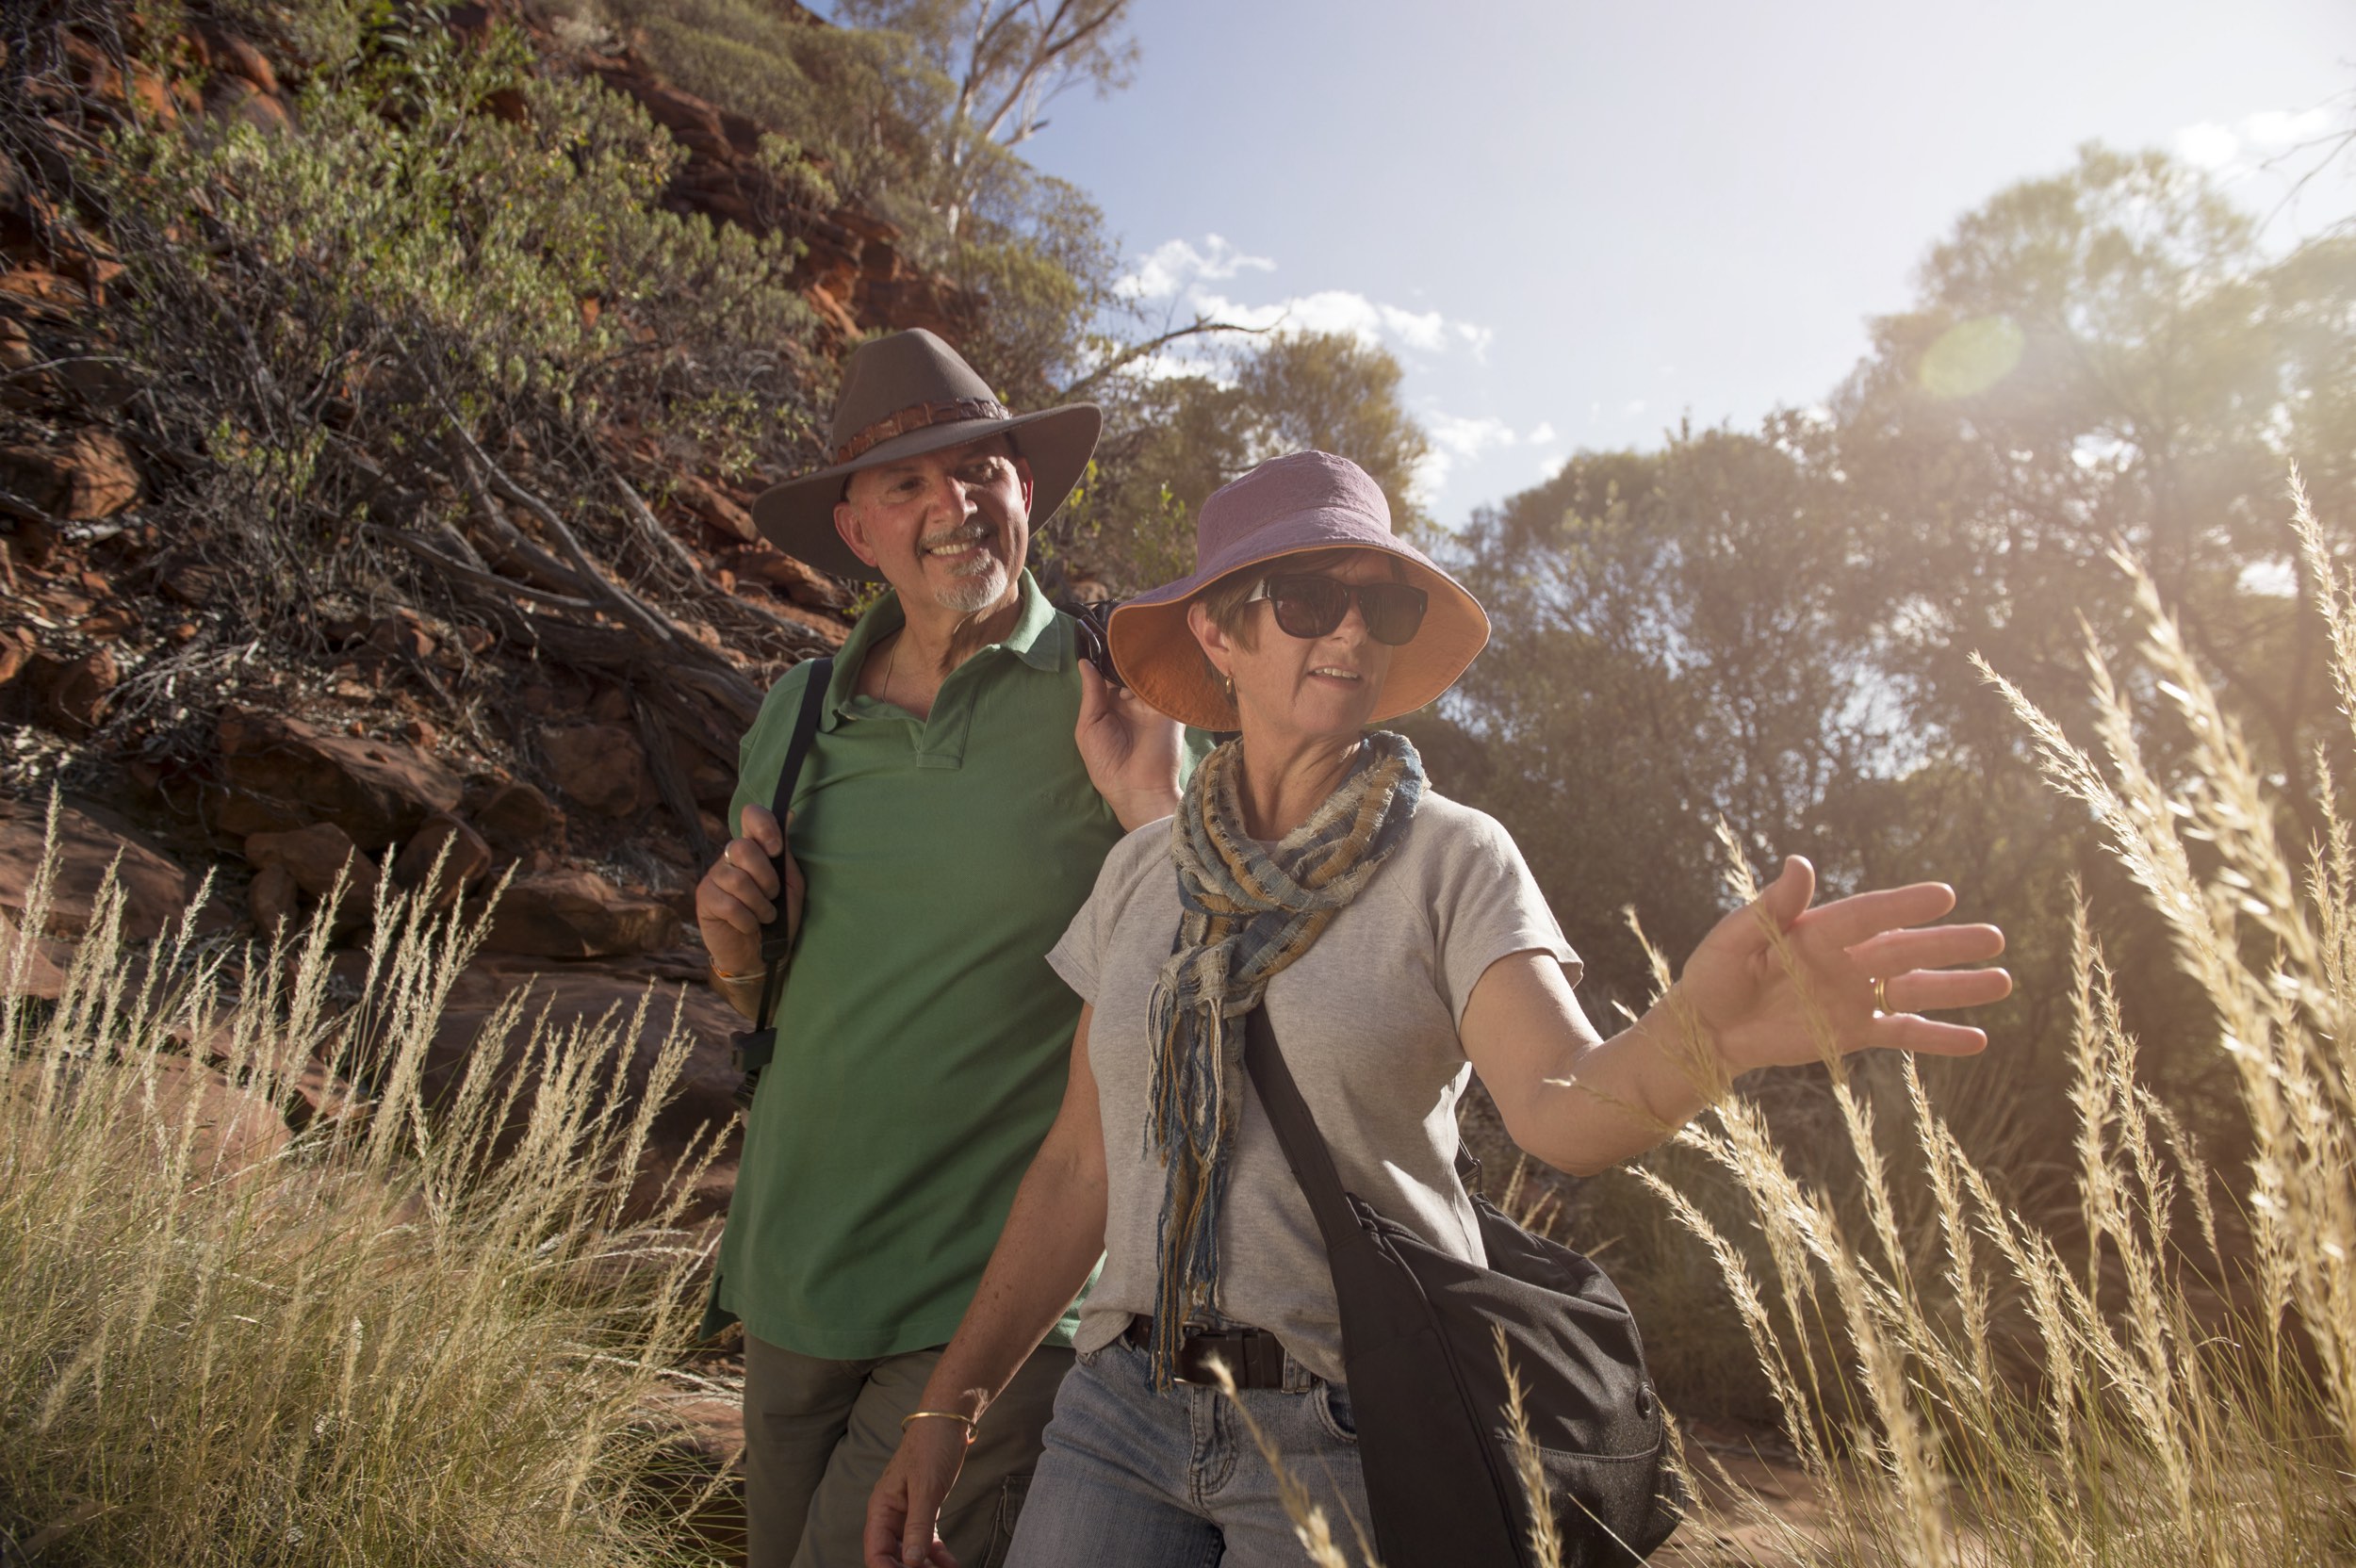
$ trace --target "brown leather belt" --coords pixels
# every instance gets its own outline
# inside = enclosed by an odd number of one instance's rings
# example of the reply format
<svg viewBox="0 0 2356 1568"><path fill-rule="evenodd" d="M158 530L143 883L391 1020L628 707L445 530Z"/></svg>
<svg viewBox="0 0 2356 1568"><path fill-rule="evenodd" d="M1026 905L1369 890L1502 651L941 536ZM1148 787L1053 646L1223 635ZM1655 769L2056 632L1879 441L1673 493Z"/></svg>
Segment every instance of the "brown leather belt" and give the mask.
<svg viewBox="0 0 2356 1568"><path fill-rule="evenodd" d="M1186 1383L1215 1383L1209 1366L1214 1358L1224 1364L1238 1388L1271 1389L1284 1387L1285 1354L1280 1340L1269 1331L1247 1327L1218 1329L1197 1327L1187 1330L1179 1348L1173 1375L1176 1381ZM1143 1349L1151 1346L1153 1320L1150 1315L1135 1315L1123 1336L1130 1345Z"/></svg>

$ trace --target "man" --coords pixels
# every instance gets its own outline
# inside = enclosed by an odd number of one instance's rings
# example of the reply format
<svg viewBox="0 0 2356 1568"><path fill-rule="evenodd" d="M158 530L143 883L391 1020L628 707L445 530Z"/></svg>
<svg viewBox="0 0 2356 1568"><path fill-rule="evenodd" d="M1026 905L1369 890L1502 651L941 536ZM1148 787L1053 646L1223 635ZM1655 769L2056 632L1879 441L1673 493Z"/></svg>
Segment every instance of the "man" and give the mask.
<svg viewBox="0 0 2356 1568"><path fill-rule="evenodd" d="M1085 470L1102 418L1088 404L1012 416L948 345L920 330L865 344L847 363L830 436L834 464L761 497L754 515L779 547L825 570L889 584L836 658L814 741L794 787L784 905L799 931L777 1013L777 1048L754 1098L715 1285L715 1308L744 1322L747 1504L751 1568L845 1568L858 1561L866 1500L965 1306L1062 1093L1079 1004L1044 962L1121 834L1175 808L1179 753L1176 727L1108 686L1078 655L1077 625L1051 609L1024 566L1031 515L1050 516ZM780 680L743 743L733 839L696 890L696 913L720 989L749 1017L761 996L760 926L777 911L780 829L769 808L810 665ZM941 1514L944 1544L974 1565L1010 1527L1070 1351L1071 1315L974 1431L966 1472Z"/></svg>

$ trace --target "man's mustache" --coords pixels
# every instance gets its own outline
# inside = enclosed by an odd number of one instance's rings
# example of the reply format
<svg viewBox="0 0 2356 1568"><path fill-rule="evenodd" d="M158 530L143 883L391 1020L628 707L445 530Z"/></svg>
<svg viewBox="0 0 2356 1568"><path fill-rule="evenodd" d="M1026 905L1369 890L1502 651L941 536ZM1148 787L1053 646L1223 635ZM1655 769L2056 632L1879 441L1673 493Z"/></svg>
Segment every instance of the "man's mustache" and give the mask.
<svg viewBox="0 0 2356 1568"><path fill-rule="evenodd" d="M937 533L924 536L920 540L920 550L927 552L949 546L981 542L989 537L989 531L978 523L969 522Z"/></svg>

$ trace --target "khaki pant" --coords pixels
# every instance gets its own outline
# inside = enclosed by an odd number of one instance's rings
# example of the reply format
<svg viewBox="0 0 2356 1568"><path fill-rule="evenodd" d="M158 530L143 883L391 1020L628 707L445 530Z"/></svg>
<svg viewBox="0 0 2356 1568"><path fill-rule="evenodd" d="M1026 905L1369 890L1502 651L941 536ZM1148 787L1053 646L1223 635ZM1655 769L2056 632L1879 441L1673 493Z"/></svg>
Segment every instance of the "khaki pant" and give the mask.
<svg viewBox="0 0 2356 1568"><path fill-rule="evenodd" d="M937 1348L864 1361L832 1361L800 1355L746 1335L744 1405L748 1568L858 1568L869 1495L899 1442L901 1418L913 1409L941 1351ZM962 1568L993 1568L1004 1560L1058 1387L1073 1362L1070 1348L1039 1348L982 1419L961 1472L942 1510L940 1533Z"/></svg>

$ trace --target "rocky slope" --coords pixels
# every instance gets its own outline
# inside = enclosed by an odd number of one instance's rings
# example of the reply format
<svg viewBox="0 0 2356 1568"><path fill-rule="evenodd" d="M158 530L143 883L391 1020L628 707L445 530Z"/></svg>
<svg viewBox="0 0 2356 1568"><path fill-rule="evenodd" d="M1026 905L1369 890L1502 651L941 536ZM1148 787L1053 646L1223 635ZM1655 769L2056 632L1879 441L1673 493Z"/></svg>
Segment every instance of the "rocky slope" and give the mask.
<svg viewBox="0 0 2356 1568"><path fill-rule="evenodd" d="M120 856L131 940L150 940L210 876L209 939L265 941L329 910L343 941L366 939L379 880L416 890L439 863L443 893L479 913L502 884L482 962L462 980L446 1033L453 1057L496 995L528 979L565 1016L592 1016L651 983L682 996L700 1041L687 1098L658 1134L676 1148L701 1119L731 1115L725 1037L735 1020L699 986L691 887L721 838L739 735L767 680L791 659L841 645L853 601L845 587L761 542L746 512L764 472L673 471L646 503L626 483L637 559L582 541L533 488L522 438L465 462L482 514L451 595L413 603L382 594L273 608L301 628L246 628L219 556L176 510L174 454L143 445L136 383L113 350L124 267L105 226L49 199L24 150L0 146L0 943L19 932L52 790L60 794L60 896L28 949L21 986L54 995L103 871ZM907 261L894 228L860 210L800 206L757 159L761 128L660 81L624 52L564 63L640 105L685 151L663 204L761 234L787 225L803 246L791 281L819 319L822 358L870 331L921 325L956 336L980 305ZM63 138L134 121L201 130L240 120L276 138L305 134L281 66L249 40L194 24L158 49L66 26L33 80L36 108ZM619 407L597 433L609 459L643 475L669 455ZM501 21L555 48L520 16L460 6L438 19L463 41ZM725 1204L732 1154L706 1181L705 1213ZM651 568L674 590L662 603L643 589Z"/></svg>

